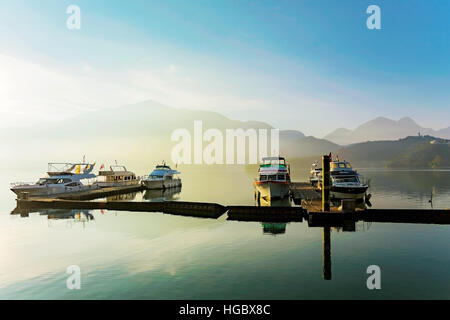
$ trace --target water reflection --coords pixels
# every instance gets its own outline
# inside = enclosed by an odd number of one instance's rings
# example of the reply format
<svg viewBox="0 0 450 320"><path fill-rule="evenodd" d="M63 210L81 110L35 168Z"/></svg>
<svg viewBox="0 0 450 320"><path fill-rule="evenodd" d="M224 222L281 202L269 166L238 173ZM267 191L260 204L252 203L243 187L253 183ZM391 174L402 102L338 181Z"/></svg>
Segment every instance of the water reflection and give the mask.
<svg viewBox="0 0 450 320"><path fill-rule="evenodd" d="M122 194L110 196L105 199L108 201L131 201L135 200L136 196L137 196L138 192L134 192L130 193Z"/></svg>
<svg viewBox="0 0 450 320"><path fill-rule="evenodd" d="M148 200L151 202L161 202L165 201L178 200L181 192L181 186L179 186L179 187L167 189L151 190L146 190L143 196L143 199Z"/></svg>
<svg viewBox="0 0 450 320"><path fill-rule="evenodd" d="M66 221L70 223L82 223L85 228L85 223L90 221L95 220L94 216L89 210L69 209L52 209L30 208L23 208L15 207L17 208L10 213L13 215L19 214L22 218L28 218L31 213L37 213L41 216L47 216L47 220L62 220Z"/></svg>
<svg viewBox="0 0 450 320"><path fill-rule="evenodd" d="M266 234L274 235L283 234L286 232L286 227L287 223L263 223L265 222L262 223L263 229L263 233Z"/></svg>
<svg viewBox="0 0 450 320"><path fill-rule="evenodd" d="M286 228L287 222L262 222L263 234L274 235L286 234ZM258 199L255 195L256 206L281 207L291 207L291 201L290 197L286 197L281 199L272 200L269 198L260 198Z"/></svg>
<svg viewBox="0 0 450 320"><path fill-rule="evenodd" d="M323 229L322 246L323 274L323 278L326 280L331 280L331 273L332 275L331 266L331 228L329 227L324 227Z"/></svg>

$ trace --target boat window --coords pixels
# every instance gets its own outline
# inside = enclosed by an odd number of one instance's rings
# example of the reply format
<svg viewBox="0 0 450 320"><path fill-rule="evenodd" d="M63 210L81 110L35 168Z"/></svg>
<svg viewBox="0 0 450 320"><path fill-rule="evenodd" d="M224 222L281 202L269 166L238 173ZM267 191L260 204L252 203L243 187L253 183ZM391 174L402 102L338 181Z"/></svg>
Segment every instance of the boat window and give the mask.
<svg viewBox="0 0 450 320"><path fill-rule="evenodd" d="M261 175L260 177L260 181L266 181L267 179L267 175Z"/></svg>
<svg viewBox="0 0 450 320"><path fill-rule="evenodd" d="M286 163L285 159L263 159L263 165L274 165L285 166L286 164Z"/></svg>
<svg viewBox="0 0 450 320"><path fill-rule="evenodd" d="M81 185L79 182L73 182L66 185L68 187L75 187Z"/></svg>
<svg viewBox="0 0 450 320"><path fill-rule="evenodd" d="M284 182L285 178L285 175L278 175L278 180L283 180Z"/></svg>
<svg viewBox="0 0 450 320"><path fill-rule="evenodd" d="M346 165L347 168L351 168L351 164L347 162Z"/></svg>
<svg viewBox="0 0 450 320"><path fill-rule="evenodd" d="M53 183L61 184L68 183L72 181L70 179L66 179L60 178L61 179L57 179L57 181Z"/></svg>
<svg viewBox="0 0 450 320"><path fill-rule="evenodd" d="M335 182L336 181L338 183L343 183L354 182L358 182L358 181L357 177L347 177L343 178L336 178Z"/></svg>
<svg viewBox="0 0 450 320"><path fill-rule="evenodd" d="M269 176L269 180L276 180L276 175L269 175L268 178Z"/></svg>
<svg viewBox="0 0 450 320"><path fill-rule="evenodd" d="M41 178L40 180L39 178L38 184L41 185L51 184L55 184L57 183L57 179L51 179L45 178Z"/></svg>

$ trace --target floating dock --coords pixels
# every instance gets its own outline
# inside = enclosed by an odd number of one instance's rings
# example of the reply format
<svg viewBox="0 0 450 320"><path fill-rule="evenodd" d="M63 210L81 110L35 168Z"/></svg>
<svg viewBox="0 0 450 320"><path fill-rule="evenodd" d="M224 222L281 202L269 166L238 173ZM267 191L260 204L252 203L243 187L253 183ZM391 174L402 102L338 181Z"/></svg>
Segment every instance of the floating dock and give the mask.
<svg viewBox="0 0 450 320"><path fill-rule="evenodd" d="M301 207L281 207L247 206L227 206L227 220L248 221L271 222L302 222L305 215L307 211Z"/></svg>
<svg viewBox="0 0 450 320"><path fill-rule="evenodd" d="M105 188L76 193L57 196L50 198L38 198L34 197L17 199L17 207L11 214L27 212L33 212L37 209L47 209L90 210L101 209L121 211L152 212L160 212L169 214L216 219L227 212L227 220L270 222L301 222L304 218L311 227L329 226L348 226L349 221L400 223L450 224L450 209L375 209L359 208L349 211L343 211L336 207L330 207L330 210L325 212L321 211L321 195L307 182L298 182L291 185L291 197L294 203L300 203L301 206L272 207L268 206L225 206L214 203L175 201L152 202L148 201L115 201L101 200L91 201L94 199L105 198L109 196L129 193L144 190L142 186L132 186Z"/></svg>
<svg viewBox="0 0 450 320"><path fill-rule="evenodd" d="M35 198L27 200L17 200L17 206L16 210L17 213L35 209L65 209L72 210L76 209L81 210L97 210L101 209L119 211L146 212L158 212L177 215L191 216L205 218L212 218L216 219L226 212L226 207L213 203L188 202L178 201L164 201L160 202L138 201L91 201L75 200L53 199L42 199Z"/></svg>

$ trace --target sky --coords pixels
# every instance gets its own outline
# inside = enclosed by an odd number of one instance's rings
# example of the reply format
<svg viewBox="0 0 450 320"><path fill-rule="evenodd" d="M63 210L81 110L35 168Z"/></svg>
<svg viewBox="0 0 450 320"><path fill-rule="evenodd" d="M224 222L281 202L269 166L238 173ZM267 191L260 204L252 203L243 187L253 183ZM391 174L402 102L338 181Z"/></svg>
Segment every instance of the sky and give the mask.
<svg viewBox="0 0 450 320"><path fill-rule="evenodd" d="M0 2L0 127L32 126L68 118L94 110L111 108L148 100L152 100L174 107L217 111L233 119L265 121L280 129L295 129L320 138L338 127L356 128L361 123L382 115L396 120L408 115L423 126L438 129L450 126L450 2L441 0L383 1L379 0L327 1L323 0L281 1L162 0L158 1L64 1L60 0L32 1L15 0ZM369 30L366 25L368 5L378 5L381 10L381 30ZM81 12L81 29L69 31L66 22L70 15L65 12L70 5L77 5Z"/></svg>

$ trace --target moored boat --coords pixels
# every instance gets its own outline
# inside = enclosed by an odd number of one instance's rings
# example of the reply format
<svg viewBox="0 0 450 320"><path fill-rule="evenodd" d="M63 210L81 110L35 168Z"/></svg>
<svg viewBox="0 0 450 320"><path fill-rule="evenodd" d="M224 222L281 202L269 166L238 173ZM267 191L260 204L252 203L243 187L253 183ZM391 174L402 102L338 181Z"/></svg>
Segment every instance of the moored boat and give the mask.
<svg viewBox="0 0 450 320"><path fill-rule="evenodd" d="M84 161L81 163L48 163L47 176L41 178L35 183L13 183L10 190L19 196L22 194L27 194L30 196L49 196L66 193L80 192L88 190L99 189L95 181L96 175L92 173L95 163L85 163Z"/></svg>
<svg viewBox="0 0 450 320"><path fill-rule="evenodd" d="M323 168L318 168L318 163L316 160L312 165L310 173L310 177L309 179L312 186L317 186L318 183L321 177L322 169Z"/></svg>
<svg viewBox="0 0 450 320"><path fill-rule="evenodd" d="M368 188L368 185L362 182L360 174L355 170L354 170L349 162L345 161L341 161L337 160L330 163L330 173L331 181L330 194L331 198L336 199L364 199L366 192Z"/></svg>
<svg viewBox="0 0 450 320"><path fill-rule="evenodd" d="M290 175L289 168L284 157L266 157L262 159L262 163L259 168L258 174L259 174L258 178L254 180L254 186L256 190L256 196L265 199L278 199L283 198L289 195L290 181Z"/></svg>
<svg viewBox="0 0 450 320"><path fill-rule="evenodd" d="M141 181L142 185L151 190L176 188L181 187L181 179L176 175L182 174L178 171L174 170L163 161L162 165L157 165L155 169L149 174L149 176Z"/></svg>
<svg viewBox="0 0 450 320"><path fill-rule="evenodd" d="M140 181L134 172L128 170L124 165L117 165L110 166L110 170L100 170L98 176L98 180L97 184L102 188L111 187L117 187L139 185Z"/></svg>

